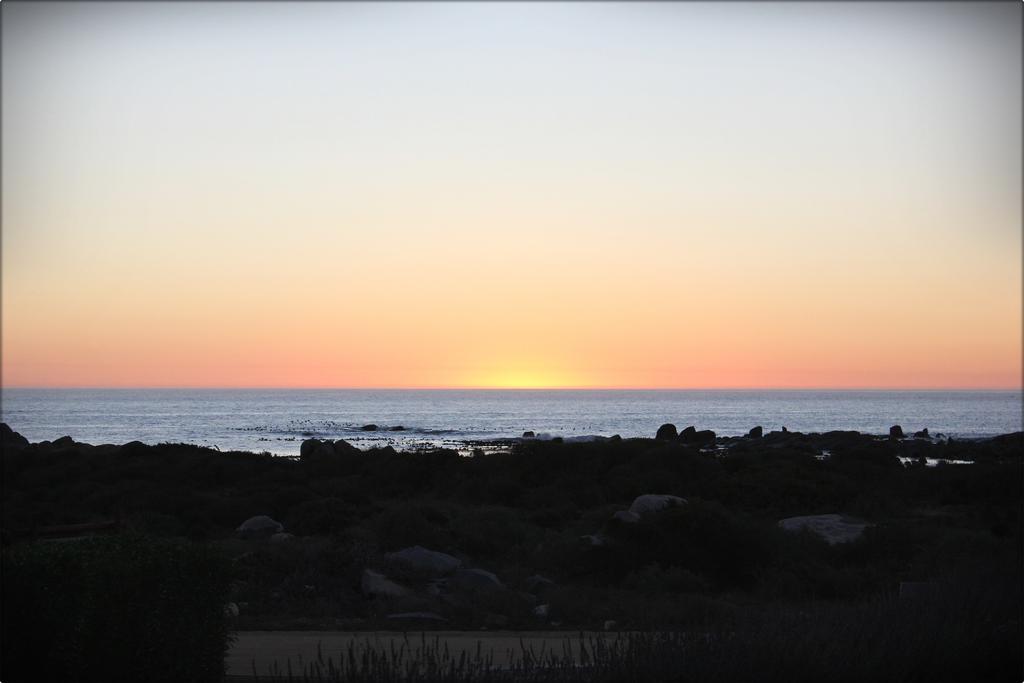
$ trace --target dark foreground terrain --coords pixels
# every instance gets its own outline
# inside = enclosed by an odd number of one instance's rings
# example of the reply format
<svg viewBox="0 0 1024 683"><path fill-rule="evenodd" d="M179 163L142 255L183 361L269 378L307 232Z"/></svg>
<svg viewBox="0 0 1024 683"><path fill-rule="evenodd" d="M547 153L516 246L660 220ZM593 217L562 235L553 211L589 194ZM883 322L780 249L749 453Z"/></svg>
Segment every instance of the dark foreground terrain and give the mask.
<svg viewBox="0 0 1024 683"><path fill-rule="evenodd" d="M813 434L779 432L735 438L663 428L658 438L569 443L524 439L505 451L465 457L447 450L401 454L389 448L360 451L344 442L307 441L298 460L174 444L86 445L63 438L32 445L3 425L3 680L217 680L231 631L274 630L387 631L550 630L636 633L585 666L559 670L554 664L516 671L518 678L780 679L1021 680L1021 433L971 441L836 432ZM413 678L406 654L402 665L364 659L347 669L350 679ZM464 664L445 673L451 679L480 680L512 674ZM186 671L173 669L182 658L206 664ZM120 662L114 674L97 662L101 658Z"/></svg>

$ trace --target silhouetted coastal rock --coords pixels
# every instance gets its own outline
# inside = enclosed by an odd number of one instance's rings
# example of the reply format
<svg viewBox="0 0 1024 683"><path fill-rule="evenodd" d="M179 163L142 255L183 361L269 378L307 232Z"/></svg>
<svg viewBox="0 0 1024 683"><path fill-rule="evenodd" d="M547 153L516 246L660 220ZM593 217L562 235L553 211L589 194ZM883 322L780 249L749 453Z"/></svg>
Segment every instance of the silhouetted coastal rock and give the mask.
<svg viewBox="0 0 1024 683"><path fill-rule="evenodd" d="M889 434L890 439L904 439L904 433L900 425L895 425L890 427Z"/></svg>
<svg viewBox="0 0 1024 683"><path fill-rule="evenodd" d="M930 438L929 432L927 428L921 430L914 433L914 438L925 439Z"/></svg>
<svg viewBox="0 0 1024 683"><path fill-rule="evenodd" d="M300 458L305 459L311 456L321 447L322 443L319 439L307 439L302 442L300 446Z"/></svg>
<svg viewBox="0 0 1024 683"><path fill-rule="evenodd" d="M763 434L763 428L760 426L756 426L749 431L747 435L748 438L761 438Z"/></svg>
<svg viewBox="0 0 1024 683"><path fill-rule="evenodd" d="M339 455L361 453L360 449L359 449L343 439L338 439L333 442L333 448L335 453Z"/></svg>
<svg viewBox="0 0 1024 683"><path fill-rule="evenodd" d="M667 423L660 426L657 431L655 438L659 440L668 440L678 438L677 429L675 425L670 423Z"/></svg>
<svg viewBox="0 0 1024 683"><path fill-rule="evenodd" d="M700 430L695 433L690 441L692 443L699 445L706 445L715 443L716 437L716 433L711 430Z"/></svg>
<svg viewBox="0 0 1024 683"><path fill-rule="evenodd" d="M374 424L366 424L359 428L363 431L377 431L378 429L378 425Z"/></svg>
<svg viewBox="0 0 1024 683"><path fill-rule="evenodd" d="M400 425L391 428L391 431L405 431L406 429L404 426Z"/></svg>
<svg viewBox="0 0 1024 683"><path fill-rule="evenodd" d="M522 438L535 438L535 433L532 431L524 431L522 435Z"/></svg>
<svg viewBox="0 0 1024 683"><path fill-rule="evenodd" d="M29 445L28 439L12 429L5 423L0 423L0 443L4 449L21 450Z"/></svg>
<svg viewBox="0 0 1024 683"><path fill-rule="evenodd" d="M684 443L688 443L692 441L697 432L696 428L691 425L682 430L679 435L679 439L683 441Z"/></svg>

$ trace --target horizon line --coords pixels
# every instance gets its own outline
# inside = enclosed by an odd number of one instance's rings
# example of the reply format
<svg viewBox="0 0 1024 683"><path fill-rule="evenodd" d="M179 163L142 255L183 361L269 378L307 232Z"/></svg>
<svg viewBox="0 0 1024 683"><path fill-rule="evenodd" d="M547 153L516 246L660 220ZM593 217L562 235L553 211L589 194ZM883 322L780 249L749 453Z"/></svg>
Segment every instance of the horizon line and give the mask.
<svg viewBox="0 0 1024 683"><path fill-rule="evenodd" d="M513 387L497 386L336 386L268 385L224 386L166 385L118 385L112 386L90 385L0 385L0 390L160 390L225 391L229 390L274 391L296 390L313 391L653 391L809 391L924 391L947 392L993 391L1016 392L1024 391L1024 384L1015 387L999 386L772 386L691 386L669 387L623 386L517 386Z"/></svg>

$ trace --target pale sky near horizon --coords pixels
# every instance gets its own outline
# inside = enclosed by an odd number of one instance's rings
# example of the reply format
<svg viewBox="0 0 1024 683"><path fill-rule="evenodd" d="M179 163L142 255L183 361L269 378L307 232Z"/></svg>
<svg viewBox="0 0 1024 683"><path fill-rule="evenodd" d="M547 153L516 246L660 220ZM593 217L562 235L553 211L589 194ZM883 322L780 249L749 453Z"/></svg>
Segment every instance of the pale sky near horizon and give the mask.
<svg viewBox="0 0 1024 683"><path fill-rule="evenodd" d="M1021 3L941 3L50 3L2 4L2 386L609 387L789 387L1020 388L1022 371L1021 98Z"/></svg>

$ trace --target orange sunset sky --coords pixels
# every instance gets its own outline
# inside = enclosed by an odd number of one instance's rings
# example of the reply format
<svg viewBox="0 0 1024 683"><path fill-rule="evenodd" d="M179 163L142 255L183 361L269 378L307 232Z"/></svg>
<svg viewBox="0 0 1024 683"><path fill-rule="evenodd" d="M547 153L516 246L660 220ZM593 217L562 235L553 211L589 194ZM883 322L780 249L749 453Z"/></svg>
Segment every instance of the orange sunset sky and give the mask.
<svg viewBox="0 0 1024 683"><path fill-rule="evenodd" d="M788 387L1019 388L1021 384L1021 4L729 3L299 3L22 3L3 5L2 386L435 387Z"/></svg>

